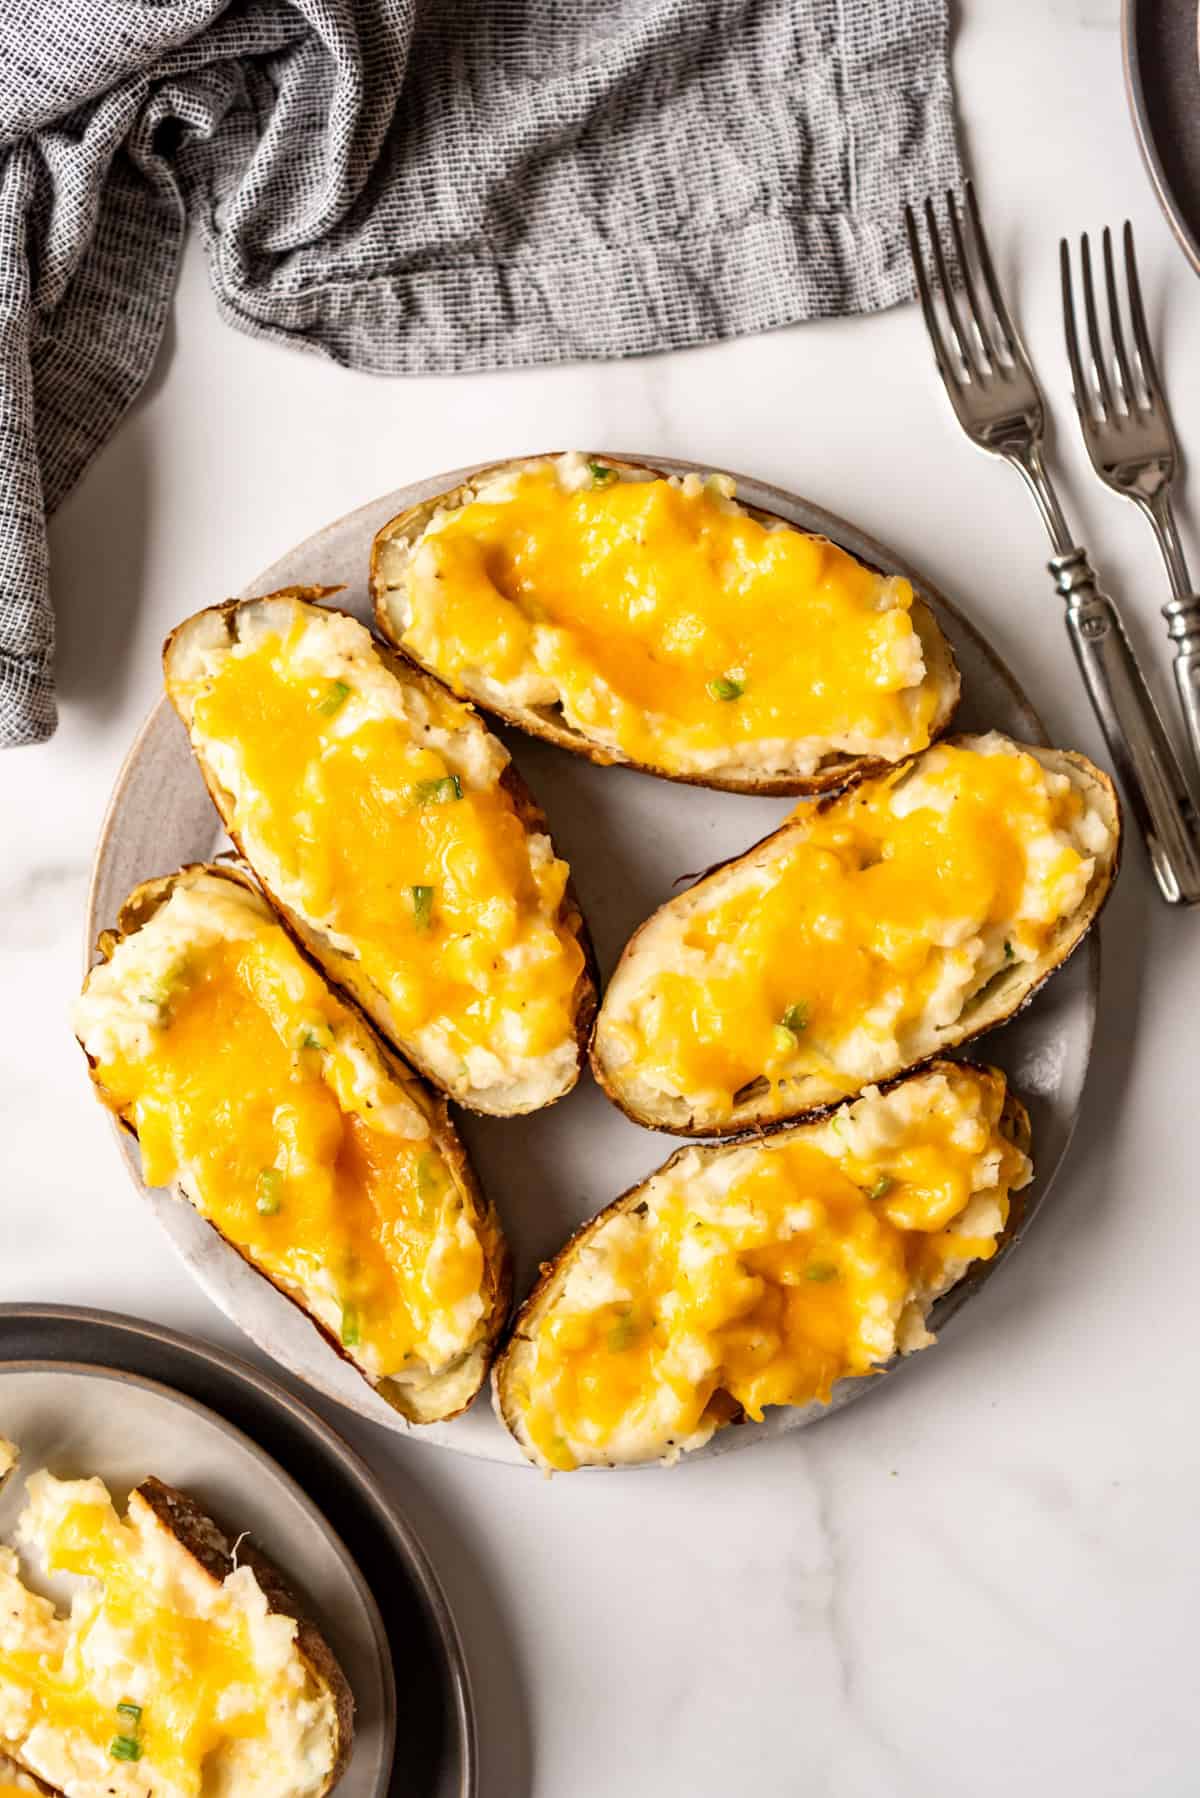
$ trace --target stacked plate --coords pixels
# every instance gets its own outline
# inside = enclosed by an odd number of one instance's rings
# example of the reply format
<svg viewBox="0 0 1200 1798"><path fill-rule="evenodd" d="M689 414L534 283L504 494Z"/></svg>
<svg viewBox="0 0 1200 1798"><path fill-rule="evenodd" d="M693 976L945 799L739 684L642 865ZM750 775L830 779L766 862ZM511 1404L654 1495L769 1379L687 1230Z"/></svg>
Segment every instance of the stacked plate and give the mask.
<svg viewBox="0 0 1200 1798"><path fill-rule="evenodd" d="M0 1305L0 1419L22 1451L22 1467L48 1467L61 1478L101 1475L118 1502L150 1471L186 1491L220 1522L247 1533L274 1560L335 1653L355 1696L355 1752L338 1789L339 1798L471 1798L477 1789L473 1713L462 1650L441 1589L422 1548L363 1463L315 1414L251 1365L148 1324L98 1311ZM23 1499L19 1476L0 1492L0 1540L10 1540Z"/></svg>

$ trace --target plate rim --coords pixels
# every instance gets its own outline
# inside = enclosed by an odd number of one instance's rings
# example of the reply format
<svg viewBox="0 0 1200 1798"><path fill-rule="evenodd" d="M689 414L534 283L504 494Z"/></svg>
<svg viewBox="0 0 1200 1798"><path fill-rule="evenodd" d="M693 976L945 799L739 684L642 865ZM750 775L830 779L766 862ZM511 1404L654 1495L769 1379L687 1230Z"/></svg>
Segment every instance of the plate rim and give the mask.
<svg viewBox="0 0 1200 1798"><path fill-rule="evenodd" d="M1200 274L1200 238L1187 221L1178 203L1159 150L1151 120L1138 44L1139 21L1143 10L1140 0L1122 0L1120 27L1124 86L1138 147L1160 209L1180 247L1194 270Z"/></svg>
<svg viewBox="0 0 1200 1798"><path fill-rule="evenodd" d="M822 534L879 570L900 575L949 619L1008 692L1015 708L1029 721L1031 739L1045 746L1051 742L1044 721L1010 666L972 619L912 562L848 519L800 493L744 472L726 469L741 490L753 489L752 505L798 512L810 521L796 527ZM1084 999L1088 1033L1087 1052L1079 1096L1057 1162L1019 1226L996 1255L961 1280L937 1302L936 1321L938 1336L991 1274L1010 1258L1049 1198L1071 1149L1094 1050L1102 963L1099 930L1093 926L1076 952L1086 971ZM239 590L239 599L266 593L283 578L276 570L300 550L317 552L323 541L371 515L434 495L497 464L497 457L411 480L336 517L284 552ZM165 692L160 694L137 730L115 778L96 841L86 901L83 950L84 973L93 965L95 933L106 925L97 915L98 891L119 808L147 737L173 709ZM610 449L588 452L636 462L671 473L709 472L714 465L646 451ZM148 1191L125 1152L124 1132L114 1117L110 1122L126 1173L141 1196ZM882 1376L847 1391L821 1412L822 1417L886 1384ZM428 1447L455 1447L396 1424L394 1433ZM356 1410L338 1393L315 1387L324 1397L388 1428L386 1422ZM532 1465L527 1461L479 1454L463 1447L468 1458L488 1458L507 1465ZM532 449L501 460L523 460L562 452ZM891 1361L884 1372L894 1376L908 1363L903 1359ZM197 1277L181 1246L171 1237L172 1246ZM480 712L489 729L496 727L489 713ZM745 1443L773 1439L757 1433ZM708 1459L705 1451L688 1460Z"/></svg>
<svg viewBox="0 0 1200 1798"><path fill-rule="evenodd" d="M381 1481L364 1457L312 1406L282 1385L274 1375L233 1351L146 1318L97 1307L45 1301L0 1301L0 1373L16 1360L4 1354L4 1324L47 1323L115 1331L120 1336L157 1343L195 1363L211 1365L249 1391L254 1398L284 1413L301 1434L316 1438L329 1461L375 1515L418 1588L443 1649L461 1756L460 1798L479 1798L478 1726L471 1675L458 1625L431 1557L411 1523L391 1501ZM163 1388L173 1399L211 1411L223 1427L242 1436L294 1486L310 1507L322 1514L287 1470L218 1412L152 1376L133 1374L105 1365L110 1374ZM395 1663L388 1643L393 1710L397 1701ZM50 1367L60 1367L77 1358L65 1355L62 1362L36 1357ZM325 1519L328 1530L341 1542L340 1534ZM396 1745L393 1738L392 1774L396 1763ZM343 1550L357 1568L357 1563L343 1543ZM382 1622L382 1608L373 1602Z"/></svg>
<svg viewBox="0 0 1200 1798"><path fill-rule="evenodd" d="M8 1359L0 1355L0 1391L6 1378L15 1373L66 1374L85 1379L100 1379L138 1388L215 1426L219 1434L230 1439L237 1450L265 1469L284 1486L332 1548L358 1594L368 1618L380 1666L384 1700L383 1715L384 1779L388 1780L395 1763L397 1722L395 1665L379 1605L362 1572L341 1535L291 1474L249 1436L211 1407L148 1376L125 1372L107 1365L74 1360ZM290 1588L291 1570L279 1568ZM12 1471L19 1475L23 1456Z"/></svg>

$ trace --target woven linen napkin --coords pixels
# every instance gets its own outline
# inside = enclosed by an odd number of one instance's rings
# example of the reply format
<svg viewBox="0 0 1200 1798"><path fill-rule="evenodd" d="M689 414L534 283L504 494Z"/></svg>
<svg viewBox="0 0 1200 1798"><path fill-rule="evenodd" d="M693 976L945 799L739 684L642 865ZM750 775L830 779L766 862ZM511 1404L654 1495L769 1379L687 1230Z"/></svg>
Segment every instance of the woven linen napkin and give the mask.
<svg viewBox="0 0 1200 1798"><path fill-rule="evenodd" d="M817 316L878 310L911 292L898 220L903 201L960 179L947 60L946 0L234 0L8 0L0 19L0 744L39 742L55 728L46 519L141 389L160 343L187 224L199 227L220 312L239 329L317 351L354 368L392 374L483 369L676 348Z"/></svg>

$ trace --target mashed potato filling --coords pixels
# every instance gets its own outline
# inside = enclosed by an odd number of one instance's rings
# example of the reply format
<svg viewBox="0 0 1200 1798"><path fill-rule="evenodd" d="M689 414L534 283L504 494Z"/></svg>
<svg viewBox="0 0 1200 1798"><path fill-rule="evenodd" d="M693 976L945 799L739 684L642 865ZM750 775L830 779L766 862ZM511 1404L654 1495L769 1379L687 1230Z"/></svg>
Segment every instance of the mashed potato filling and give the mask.
<svg viewBox="0 0 1200 1798"><path fill-rule="evenodd" d="M516 1377L515 1407L538 1455L552 1468L567 1470L593 1461L671 1458L704 1442L738 1409L758 1421L767 1407L827 1401L837 1380L868 1375L895 1354L927 1345L927 1307L974 1262L991 1258L1008 1217L1010 1192L1029 1182L1032 1164L1000 1129L1005 1082L994 1072L946 1064L884 1093L875 1089L828 1121L748 1144L686 1150L639 1191L635 1205L612 1215L582 1247L548 1309L531 1328L531 1345Z"/></svg>
<svg viewBox="0 0 1200 1798"><path fill-rule="evenodd" d="M937 705L911 615L910 583L877 574L825 539L753 519L737 504L729 477L623 478L612 467L574 455L532 462L485 483L469 503L437 513L414 550L384 547L379 564L404 645L457 690L526 706L560 706L568 724L635 761L671 772L698 772L728 764L772 761L807 774L830 752L897 758L926 746Z"/></svg>
<svg viewBox="0 0 1200 1798"><path fill-rule="evenodd" d="M374 1378L449 1367L476 1344L484 1312L484 1253L460 1188L431 1135L429 1123L391 1073L365 1029L311 968L256 894L213 875L178 884L165 904L92 973L76 1008L75 1026L115 1111L128 1115L138 1131L145 1179L154 1186L179 1182L195 1205L253 1264L306 1305Z"/></svg>
<svg viewBox="0 0 1200 1798"><path fill-rule="evenodd" d="M223 1582L209 1578L162 1526L136 1491L122 1520L100 1480L60 1481L40 1472L30 1478L20 1538L38 1553L48 1571L81 1576L68 1617L23 1584L15 1551L0 1547L0 1751L7 1745L34 1773L73 1798L209 1798L209 1794L283 1794L296 1798L320 1791L330 1769L335 1726L332 1698L318 1687L295 1648L296 1621L272 1612L251 1568L232 1568Z"/></svg>
<svg viewBox="0 0 1200 1798"><path fill-rule="evenodd" d="M932 1028L951 1025L988 982L1015 962L1035 962L1058 923L1079 908L1106 840L1104 821L1068 777L1046 770L1035 757L994 734L966 746L936 745L918 765L871 779L833 808L799 807L805 830L698 895L669 936L647 934L601 1017L607 1053L658 1092L685 1098L700 1111L726 1112L753 1081L769 1081L777 1111L789 1110L789 1081L817 1074L845 1092L891 1071Z"/></svg>
<svg viewBox="0 0 1200 1798"><path fill-rule="evenodd" d="M575 1067L575 995L585 961L577 937L559 917L569 872L544 835L528 833L502 777L509 760L501 745L454 699L402 686L378 661L368 633L351 619L276 599L254 609L235 644L224 644L187 688L191 728L235 806L232 827L280 900L319 928L388 999L397 1030L442 1078L452 1080L466 1070L477 1085L491 1085L556 1056Z"/></svg>

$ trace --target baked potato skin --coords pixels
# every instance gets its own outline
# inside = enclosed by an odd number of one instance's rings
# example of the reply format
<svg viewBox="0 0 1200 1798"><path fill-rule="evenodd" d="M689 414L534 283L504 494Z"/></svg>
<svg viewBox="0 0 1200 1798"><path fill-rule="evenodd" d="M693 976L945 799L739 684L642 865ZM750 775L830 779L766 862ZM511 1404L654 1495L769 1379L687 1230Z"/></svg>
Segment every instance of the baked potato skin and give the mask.
<svg viewBox="0 0 1200 1798"><path fill-rule="evenodd" d="M1102 912L1119 870L1122 842L1120 802L1112 779L1082 754L1033 744L1019 745L1052 770L1071 769L1090 792L1099 797L1111 825L1112 849L1110 858L1096 873L1079 921L1064 920L1040 962L1016 967L1007 986L995 987L986 1004L979 1005L974 1023L942 1033L938 1046L875 1084L886 1087L939 1059L944 1050L960 1048L1021 1013L1080 944ZM842 1101L834 1099L781 1116L756 1116L753 1098L736 1108L727 1121L707 1122L691 1117L686 1123L654 1113L630 1098L605 1062L599 1033L594 1036L590 1057L593 1076L613 1104L634 1122L654 1131L700 1139L730 1138L751 1130L765 1134L814 1120L833 1112ZM804 824L790 820L746 851L709 868L684 894L666 902L631 935L608 984L611 992L632 951L661 913L718 880L726 870L750 859ZM829 795L817 802L817 810L826 811L862 782L856 781L842 794ZM969 740L953 736L940 740L951 747ZM1018 996L1008 1003L1004 993L1019 988ZM918 754L900 767L919 761ZM1032 978L1022 976L1027 965Z"/></svg>
<svg viewBox="0 0 1200 1798"><path fill-rule="evenodd" d="M274 891L262 871L254 866L233 823L231 802L201 750L192 742L193 753L212 802L230 838L289 934L325 977L366 1016L378 1034L429 1083L467 1109L487 1115L520 1115L531 1107L488 1113L463 1093L449 1089L410 1044L403 1043L391 1026L386 998L355 976L355 963L335 951L322 948L321 938ZM574 1088L586 1063L599 1003L599 972L594 947L572 878L568 877L557 922L577 939L585 961L574 993L574 1030L577 1055L574 1079L547 1103L554 1103ZM291 586L246 601L230 600L193 615L169 634L162 649L167 694L188 729L170 677L172 652L181 632L201 616L220 615L234 636L233 621L240 608L273 599L298 599L360 622L343 609L323 604L343 588ZM553 841L546 817L514 763L510 760L500 781L527 833L544 834ZM395 679L441 699L448 689L398 651L372 637L372 647L378 659ZM478 708L468 701L458 702L487 729Z"/></svg>
<svg viewBox="0 0 1200 1798"><path fill-rule="evenodd" d="M532 1463L545 1466L522 1426L512 1386L522 1352L559 1291L575 1258L613 1217L635 1209L648 1182L668 1172L685 1155L698 1148L707 1158L786 1131L799 1132L843 1107L835 1105L767 1132L757 1128L708 1144L684 1143L659 1168L617 1197L593 1217L580 1225L554 1257L541 1264L537 1281L518 1308L492 1370L492 1396L495 1413ZM1031 1124L1026 1106L1007 1088L999 1126L1008 1140L1028 1155L1031 1147ZM880 1085L880 1091L889 1091L917 1073L935 1073L947 1066L968 1066L994 1086L1006 1084L1004 1075L997 1069L967 1060L949 1064L945 1057L934 1056L917 1068ZM1020 1232L1027 1188L1011 1194L1009 1216L992 1260L982 1265L989 1268ZM738 1402L719 1388L709 1406L731 1426L747 1421ZM956 1285L979 1275L971 1268ZM597 1463L612 1469L623 1462Z"/></svg>
<svg viewBox="0 0 1200 1798"><path fill-rule="evenodd" d="M555 708L502 708L497 702L455 694L481 711L602 766L620 765L672 782L723 791L770 796L813 796L836 791L850 780L893 766L882 759L832 755L809 776L775 777L752 774L700 775L673 772L643 764L607 746L600 746L565 722ZM526 463L559 456L562 451L548 450L490 465L456 487L408 508L384 525L373 540L370 568L370 587L377 630L402 657L453 692L437 673L400 642L389 617L380 566L383 544L397 540L414 542L440 507L458 504L479 485ZM960 698L961 682L953 654L926 602L915 595L912 615L929 665L946 683L945 699L931 731L931 742L948 728ZM667 480L668 472L593 449L582 453L610 467ZM747 515L762 523L779 522L778 515L746 505Z"/></svg>
<svg viewBox="0 0 1200 1798"><path fill-rule="evenodd" d="M265 1272L207 1216L203 1221L265 1280L295 1306L332 1349L410 1424L447 1421L467 1410L485 1381L511 1307L513 1280L511 1254L494 1205L483 1192L443 1098L434 1096L386 1042L378 1044L389 1072L404 1088L407 1096L429 1121L431 1133L474 1217L483 1252L488 1283L487 1325L483 1340L473 1351L453 1407L435 1409L426 1416L407 1402L409 1395L388 1381L376 1386L347 1352L339 1338L305 1308L300 1298ZM97 943L97 954L107 962L120 941L138 931L169 898L178 882L200 874L224 879L261 897L257 885L238 868L227 863L190 864L174 874L140 883L122 905L115 930L102 931ZM135 1141L139 1140L136 1127L98 1076L95 1060L83 1049L98 1098ZM370 1034L371 1026L350 998L338 994ZM311 960L300 943L299 952Z"/></svg>
<svg viewBox="0 0 1200 1798"><path fill-rule="evenodd" d="M310 1618L272 1561L249 1540L242 1541L236 1550L225 1532L187 1495L152 1476L135 1488L163 1528L185 1549L215 1583L220 1584L238 1562L250 1566L267 1601L270 1612L292 1618L297 1624L296 1647L314 1681L332 1695L335 1708L336 1730L335 1761L323 1792L332 1792L346 1770L353 1749L355 1706L353 1696L342 1669L319 1628Z"/></svg>
<svg viewBox="0 0 1200 1798"><path fill-rule="evenodd" d="M134 1489L162 1527L200 1567L206 1576L219 1586L238 1563L251 1566L271 1613L286 1616L297 1624L296 1647L312 1679L332 1696L335 1713L335 1755L330 1774L321 1791L331 1793L347 1770L354 1744L355 1703L349 1683L322 1632L307 1614L276 1567L252 1542L240 1540L236 1548L222 1529L189 1496L150 1475ZM61 1791L31 1773L11 1747L6 1752L35 1790L57 1798L65 1798Z"/></svg>

